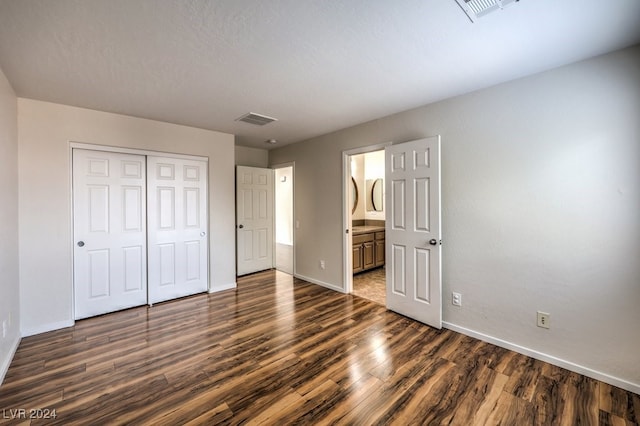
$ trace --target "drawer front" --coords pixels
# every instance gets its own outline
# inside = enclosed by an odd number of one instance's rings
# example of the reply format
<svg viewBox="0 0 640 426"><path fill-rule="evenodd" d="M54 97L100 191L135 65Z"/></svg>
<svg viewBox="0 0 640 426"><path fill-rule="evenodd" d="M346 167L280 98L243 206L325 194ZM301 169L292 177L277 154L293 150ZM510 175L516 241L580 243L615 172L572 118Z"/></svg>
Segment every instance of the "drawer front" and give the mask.
<svg viewBox="0 0 640 426"><path fill-rule="evenodd" d="M375 240L384 240L385 238L385 231L375 232Z"/></svg>
<svg viewBox="0 0 640 426"><path fill-rule="evenodd" d="M373 241L374 239L374 234L372 233L368 233L366 234L354 235L352 241L353 244L361 244L367 242Z"/></svg>

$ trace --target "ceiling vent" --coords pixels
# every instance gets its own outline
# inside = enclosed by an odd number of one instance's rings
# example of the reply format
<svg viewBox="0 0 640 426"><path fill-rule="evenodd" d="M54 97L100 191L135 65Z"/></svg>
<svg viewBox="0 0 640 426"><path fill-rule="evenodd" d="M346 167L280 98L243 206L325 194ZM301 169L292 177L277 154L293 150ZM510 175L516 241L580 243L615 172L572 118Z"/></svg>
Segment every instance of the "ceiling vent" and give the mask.
<svg viewBox="0 0 640 426"><path fill-rule="evenodd" d="M490 13L503 8L511 4L520 1L518 0L455 0L467 15L471 21L474 22L478 19Z"/></svg>
<svg viewBox="0 0 640 426"><path fill-rule="evenodd" d="M240 121L251 124L262 126L270 123L277 120L277 119L263 115L251 112L250 112L236 119L236 121Z"/></svg>

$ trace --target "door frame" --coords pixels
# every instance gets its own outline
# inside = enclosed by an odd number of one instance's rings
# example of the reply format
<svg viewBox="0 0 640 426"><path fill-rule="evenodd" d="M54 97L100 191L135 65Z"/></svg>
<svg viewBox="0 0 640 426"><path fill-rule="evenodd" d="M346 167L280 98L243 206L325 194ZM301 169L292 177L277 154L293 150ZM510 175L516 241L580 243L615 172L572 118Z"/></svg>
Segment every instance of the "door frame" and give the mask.
<svg viewBox="0 0 640 426"><path fill-rule="evenodd" d="M273 217L274 224L273 225L274 232L273 247L273 260L274 268L275 270L276 244L275 234L276 224L276 211L275 198L276 194L275 185L275 170L278 169L290 167L292 168L292 241L292 276L296 276L296 252L295 248L296 244L296 218L295 195L296 184L295 183L295 161L291 162L287 162L270 165L270 168L273 169L274 177L274 189L273 194L274 200L272 205L274 210Z"/></svg>
<svg viewBox="0 0 640 426"><path fill-rule="evenodd" d="M204 156L200 156L159 151L96 144L74 141L69 141L68 159L69 163L69 203L70 236L69 241L73 242L69 246L71 262L70 269L70 274L72 282L72 290L69 295L71 305L72 323L75 323L75 317L76 315L74 303L75 293L75 287L74 270L75 266L74 251L74 210L73 205L74 201L73 194L73 149L82 149L96 151L143 155L163 156L183 159L203 161L207 162L207 188L209 188L209 158ZM209 250L211 249L210 219L210 197L207 195L206 212L206 227L209 234L207 240L207 246ZM207 292L211 291L210 251L207 260Z"/></svg>
<svg viewBox="0 0 640 426"><path fill-rule="evenodd" d="M394 143L390 141L386 142L342 151L342 205L343 219L342 223L343 247L343 292L349 294L353 292L352 239L352 218L351 207L349 203L351 188L351 165L350 156L383 150Z"/></svg>

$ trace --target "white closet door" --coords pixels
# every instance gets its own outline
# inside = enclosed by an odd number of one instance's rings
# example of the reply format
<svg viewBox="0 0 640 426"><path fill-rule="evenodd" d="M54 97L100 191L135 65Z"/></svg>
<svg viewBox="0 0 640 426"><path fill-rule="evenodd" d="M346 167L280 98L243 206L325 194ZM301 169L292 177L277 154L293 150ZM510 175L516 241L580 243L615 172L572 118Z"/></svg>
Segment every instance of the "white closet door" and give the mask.
<svg viewBox="0 0 640 426"><path fill-rule="evenodd" d="M154 303L207 291L208 286L207 201L207 161L200 161L163 157L147 156L148 178L148 281L149 303Z"/></svg>
<svg viewBox="0 0 640 426"><path fill-rule="evenodd" d="M147 304L146 270L145 156L74 149L73 156L74 269L74 296L75 318L79 319L140 305Z"/></svg>

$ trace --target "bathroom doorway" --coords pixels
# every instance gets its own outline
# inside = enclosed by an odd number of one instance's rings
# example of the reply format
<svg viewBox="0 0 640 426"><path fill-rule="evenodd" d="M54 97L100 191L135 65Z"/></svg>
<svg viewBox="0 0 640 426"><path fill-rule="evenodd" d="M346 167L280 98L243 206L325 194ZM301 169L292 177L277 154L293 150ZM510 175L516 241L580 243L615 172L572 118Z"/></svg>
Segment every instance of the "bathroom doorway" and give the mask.
<svg viewBox="0 0 640 426"><path fill-rule="evenodd" d="M345 212L345 251L345 287L349 293L371 300L382 305L386 305L385 234L384 184L385 162L384 145L380 145L346 153L345 178L348 188Z"/></svg>

